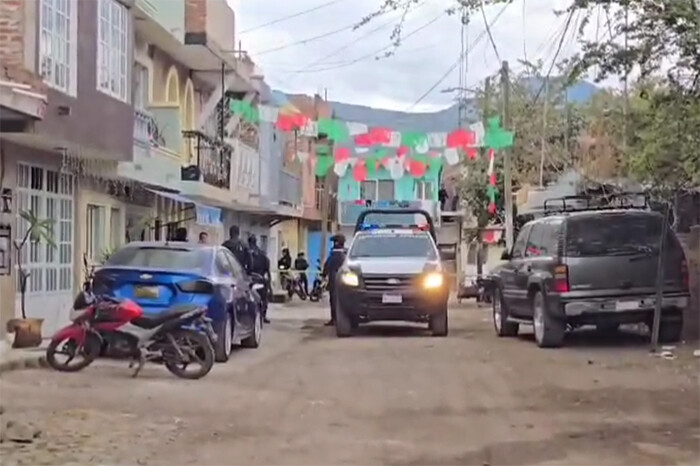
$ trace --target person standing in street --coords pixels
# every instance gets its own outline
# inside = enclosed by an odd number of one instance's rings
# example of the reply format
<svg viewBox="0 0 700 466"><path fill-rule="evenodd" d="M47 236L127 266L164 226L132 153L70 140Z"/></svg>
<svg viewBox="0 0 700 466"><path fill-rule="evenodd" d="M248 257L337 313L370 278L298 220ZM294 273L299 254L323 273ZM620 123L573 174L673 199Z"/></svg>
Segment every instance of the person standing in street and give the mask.
<svg viewBox="0 0 700 466"><path fill-rule="evenodd" d="M333 245L331 253L323 266L322 276L328 278L328 284L331 319L324 325L329 326L335 325L336 317L336 276L344 261L346 256L345 245L345 237L341 234L336 234L331 238Z"/></svg>
<svg viewBox="0 0 700 466"><path fill-rule="evenodd" d="M290 252L288 248L284 248L282 251L282 255L278 261L277 267L279 271L280 285L282 289L286 290L287 286L287 281L290 279L288 270L290 270L292 265L292 260Z"/></svg>
<svg viewBox="0 0 700 466"><path fill-rule="evenodd" d="M226 247L232 253L246 273L250 274L251 266L251 259L250 252L245 244L240 238L240 230L238 226L234 225L229 228L230 238L224 242L222 246Z"/></svg>
<svg viewBox="0 0 700 466"><path fill-rule="evenodd" d="M308 285L308 279L306 271L309 267L309 264L307 260L303 251L300 251L297 256L295 260L294 265L295 270L299 273L299 280L306 295L308 296L309 292Z"/></svg>
<svg viewBox="0 0 700 466"><path fill-rule="evenodd" d="M271 291L271 285L270 262L263 250L258 247L256 237L252 234L248 239L248 246L251 256L251 273L259 275L264 279L264 288L258 291L262 302L262 312L263 320L266 324L270 322L267 316L267 311L269 299L269 294Z"/></svg>
<svg viewBox="0 0 700 466"><path fill-rule="evenodd" d="M188 240L188 233L186 228L184 227L180 227L176 229L173 239L172 240L172 241L183 242L187 242Z"/></svg>
<svg viewBox="0 0 700 466"><path fill-rule="evenodd" d="M203 231L199 233L199 244L207 244L208 242L208 233L204 231Z"/></svg>

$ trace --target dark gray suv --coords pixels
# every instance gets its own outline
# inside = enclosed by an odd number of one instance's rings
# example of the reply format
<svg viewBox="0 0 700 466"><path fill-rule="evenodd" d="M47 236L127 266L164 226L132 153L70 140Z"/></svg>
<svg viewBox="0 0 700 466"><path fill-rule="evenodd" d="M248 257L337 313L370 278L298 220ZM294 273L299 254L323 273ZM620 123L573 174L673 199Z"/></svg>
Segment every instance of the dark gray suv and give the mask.
<svg viewBox="0 0 700 466"><path fill-rule="evenodd" d="M603 331L615 331L621 324L644 323L651 328L653 317L659 243L664 216L650 210L634 209L600 209L557 213L527 223L521 230L511 251L503 254L506 261L490 279L493 292L493 321L496 333L502 337L517 335L520 324L533 325L536 343L541 347L561 346L566 330L593 324ZM664 250L665 264L660 341L673 342L681 339L683 311L690 303L688 270L682 247L673 232L669 230Z"/></svg>

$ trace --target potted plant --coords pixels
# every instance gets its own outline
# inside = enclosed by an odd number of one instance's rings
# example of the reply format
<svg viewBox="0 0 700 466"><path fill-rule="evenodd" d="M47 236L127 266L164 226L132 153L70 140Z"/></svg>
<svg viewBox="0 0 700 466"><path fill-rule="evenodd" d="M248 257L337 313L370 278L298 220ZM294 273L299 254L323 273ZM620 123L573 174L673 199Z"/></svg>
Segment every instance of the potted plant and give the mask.
<svg viewBox="0 0 700 466"><path fill-rule="evenodd" d="M10 319L7 324L7 331L15 335L13 344L14 348L38 347L42 341L42 327L44 318L28 318L26 310L26 294L28 281L30 274L25 268L21 259L23 250L28 244L43 241L50 247L55 248L55 242L53 236L54 219L42 219L38 217L31 211L23 211L18 214L26 222L27 228L21 240L14 240L13 245L15 249L17 269L19 283L21 318Z"/></svg>

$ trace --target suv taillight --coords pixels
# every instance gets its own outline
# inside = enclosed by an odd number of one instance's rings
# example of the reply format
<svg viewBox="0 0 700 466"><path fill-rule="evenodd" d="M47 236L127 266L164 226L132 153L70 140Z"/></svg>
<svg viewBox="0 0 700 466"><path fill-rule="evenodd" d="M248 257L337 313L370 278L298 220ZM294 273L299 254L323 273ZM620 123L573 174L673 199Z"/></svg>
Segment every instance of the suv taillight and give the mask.
<svg viewBox="0 0 700 466"><path fill-rule="evenodd" d="M193 281L189 281L177 283L177 287L180 291L188 293L205 294L212 294L214 290L212 283L208 281L204 280L197 280Z"/></svg>
<svg viewBox="0 0 700 466"><path fill-rule="evenodd" d="M555 292L561 293L565 293L570 291L569 285L568 274L568 267L565 265L560 265L555 267L554 271L553 290Z"/></svg>
<svg viewBox="0 0 700 466"><path fill-rule="evenodd" d="M681 265L681 270L682 282L685 289L689 289L689 271L687 262L684 258Z"/></svg>

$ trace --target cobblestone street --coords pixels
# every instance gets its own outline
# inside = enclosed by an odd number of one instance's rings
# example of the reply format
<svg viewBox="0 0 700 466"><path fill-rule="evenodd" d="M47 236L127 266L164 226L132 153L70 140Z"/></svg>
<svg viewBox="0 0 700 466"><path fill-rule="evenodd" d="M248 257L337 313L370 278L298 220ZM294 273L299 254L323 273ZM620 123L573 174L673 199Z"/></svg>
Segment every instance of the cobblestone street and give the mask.
<svg viewBox="0 0 700 466"><path fill-rule="evenodd" d="M0 445L2 464L443 464L696 464L700 454L698 364L690 348L677 348L675 361L651 357L641 337L621 335L616 343L583 333L570 337L565 348L549 351L536 348L529 334L517 339L497 339L491 329L489 310L468 305L451 310L451 333L447 339L433 338L417 327L373 325L361 328L360 335L349 339L336 339L331 328L323 327L324 309L298 305L275 308L260 349L236 351L228 363L217 365L209 376L199 381L178 380L158 366L149 366L134 380L124 362L100 361L76 375L43 370L26 370L4 374L0 383L4 422L34 429L24 444L6 439Z"/></svg>

